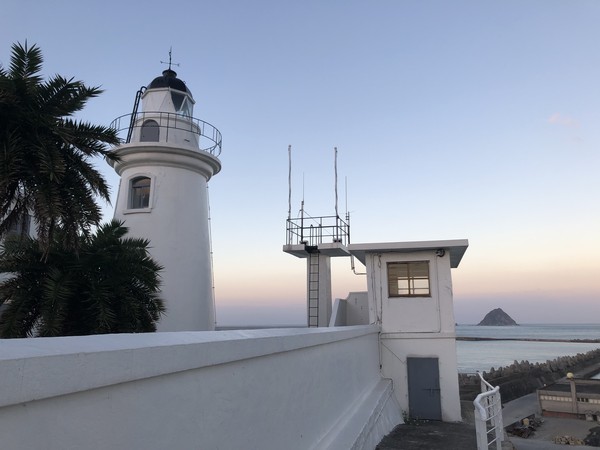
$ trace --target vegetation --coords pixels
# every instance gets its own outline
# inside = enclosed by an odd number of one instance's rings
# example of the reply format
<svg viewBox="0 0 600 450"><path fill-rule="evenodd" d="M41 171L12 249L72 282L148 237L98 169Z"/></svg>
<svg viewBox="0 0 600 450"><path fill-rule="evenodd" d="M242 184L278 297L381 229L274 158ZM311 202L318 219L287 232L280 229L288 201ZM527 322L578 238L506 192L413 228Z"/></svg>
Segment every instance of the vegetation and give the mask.
<svg viewBox="0 0 600 450"><path fill-rule="evenodd" d="M58 336L106 333L155 331L157 322L164 311L163 301L158 297L161 267L148 254L149 241L125 237L127 230L118 220L100 227L101 213L97 199L109 200L109 189L106 181L90 162L93 157L118 159L109 146L119 143L114 129L74 120L73 115L82 109L88 100L100 94L102 90L56 75L44 82L41 77L42 55L39 47L13 44L9 69L0 66L0 237L3 241L0 250L0 337ZM30 217L34 220L37 238L30 238L24 227L19 235L13 232Z"/></svg>
<svg viewBox="0 0 600 450"><path fill-rule="evenodd" d="M44 82L40 75L43 59L40 49L36 46L13 44L9 69L0 66L0 238L31 214L33 218L41 247L46 250L60 228L63 247L78 250L81 237L86 237L101 221L101 211L95 199L109 200L109 189L104 177L91 165L90 158L98 156L116 160L116 155L109 149L108 144L118 144L118 139L114 129L74 120L73 115L84 107L88 100L103 92L97 87L87 87L82 82L56 75Z"/></svg>
<svg viewBox="0 0 600 450"><path fill-rule="evenodd" d="M160 281L158 273L161 268L148 254L148 240L124 237L128 230L119 222L115 220L98 228L96 234L83 238L78 254L61 246L64 238L59 231L47 251L46 258L42 258L42 251L34 238L8 239L0 253L0 272L10 272L13 276L0 283L0 302L6 302L6 309L0 317L0 338L16 337L53 336L155 331L155 324L164 310L163 302L157 297Z"/></svg>

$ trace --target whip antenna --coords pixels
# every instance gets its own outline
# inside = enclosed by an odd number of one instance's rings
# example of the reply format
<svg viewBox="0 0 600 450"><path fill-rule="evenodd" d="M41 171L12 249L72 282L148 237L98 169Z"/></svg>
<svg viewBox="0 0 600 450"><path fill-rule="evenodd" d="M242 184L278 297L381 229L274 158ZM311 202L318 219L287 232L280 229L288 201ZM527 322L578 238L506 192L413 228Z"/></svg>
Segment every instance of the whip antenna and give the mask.
<svg viewBox="0 0 600 450"><path fill-rule="evenodd" d="M337 147L334 147L334 162L335 182L335 214L336 218L339 217L338 210L338 192L337 165Z"/></svg>
<svg viewBox="0 0 600 450"><path fill-rule="evenodd" d="M292 170L291 149L291 145L289 145L288 148L288 158L289 162L288 177L288 184L289 188L288 199L288 219L291 219L291 204L292 188L291 184L292 180Z"/></svg>
<svg viewBox="0 0 600 450"><path fill-rule="evenodd" d="M305 174L303 171L302 180L302 205L304 205L305 195Z"/></svg>
<svg viewBox="0 0 600 450"><path fill-rule="evenodd" d="M348 212L348 192L347 179L347 175L345 178L345 202L346 218L348 218L349 217Z"/></svg>

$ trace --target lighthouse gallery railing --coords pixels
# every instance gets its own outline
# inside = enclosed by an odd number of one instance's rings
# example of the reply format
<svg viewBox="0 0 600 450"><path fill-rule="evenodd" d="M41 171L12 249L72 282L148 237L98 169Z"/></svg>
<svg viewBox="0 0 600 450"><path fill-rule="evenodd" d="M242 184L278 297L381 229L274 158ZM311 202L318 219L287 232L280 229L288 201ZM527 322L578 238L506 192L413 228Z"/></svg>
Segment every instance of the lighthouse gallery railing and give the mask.
<svg viewBox="0 0 600 450"><path fill-rule="evenodd" d="M156 121L160 124L160 128L166 130L166 142L169 142L169 130L183 130L194 134L199 137L199 149L218 157L221 152L222 137L220 131L211 124L202 120L180 114L167 112L159 112L146 111L137 113L123 115L115 119L110 125L111 128L115 129L124 142L128 143L127 137L131 135L132 129L140 129L147 119Z"/></svg>

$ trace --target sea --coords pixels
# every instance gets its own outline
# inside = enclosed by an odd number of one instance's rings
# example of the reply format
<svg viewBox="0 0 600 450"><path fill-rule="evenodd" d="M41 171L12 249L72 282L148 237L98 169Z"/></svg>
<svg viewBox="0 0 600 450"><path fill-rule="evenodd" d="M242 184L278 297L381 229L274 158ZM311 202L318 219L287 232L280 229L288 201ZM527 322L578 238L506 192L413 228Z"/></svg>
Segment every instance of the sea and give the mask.
<svg viewBox="0 0 600 450"><path fill-rule="evenodd" d="M515 361L544 362L558 357L583 353L600 348L600 343L562 342L538 342L522 340L466 341L457 340L457 349L458 371L462 373L473 373L477 371L489 371L492 367L496 368L510 365ZM456 337L508 339L553 339L565 341L580 339L600 339L600 324L521 324L517 326L492 326L456 325Z"/></svg>
<svg viewBox="0 0 600 450"><path fill-rule="evenodd" d="M554 339L558 341L569 341L579 339L600 339L600 324L522 324L515 326L484 326L457 324L456 329L456 337L485 338L492 338L500 340L488 341L464 341L456 340L458 373L471 373L489 371L492 367L497 368L511 365L514 361L545 362L559 357L583 353L600 348L600 343L560 342L537 342L517 339ZM271 326L218 326L217 330L255 329L270 328L304 328L299 325L273 325Z"/></svg>

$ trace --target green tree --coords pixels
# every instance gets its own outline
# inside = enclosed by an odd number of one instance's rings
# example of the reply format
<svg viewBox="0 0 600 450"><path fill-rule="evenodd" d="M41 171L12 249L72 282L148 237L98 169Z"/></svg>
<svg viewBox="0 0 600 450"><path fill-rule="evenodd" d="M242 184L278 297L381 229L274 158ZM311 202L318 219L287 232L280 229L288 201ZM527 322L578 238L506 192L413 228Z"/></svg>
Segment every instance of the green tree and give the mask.
<svg viewBox="0 0 600 450"><path fill-rule="evenodd" d="M77 335L155 331L157 322L165 309L162 301L158 296L160 285L159 272L162 268L148 254L149 241L142 239L125 237L127 230L120 221L114 220L101 226L91 236L82 237L79 253L65 249L62 245L62 230L58 230L46 253L46 258L42 258L42 250L36 240L31 238L7 239L0 255L0 272L7 272L11 275L0 284L0 305L4 304L5 308L0 318L0 338Z"/></svg>
<svg viewBox="0 0 600 450"><path fill-rule="evenodd" d="M41 247L47 251L59 229L63 247L78 250L82 238L88 236L101 221L101 210L97 203L97 197L109 202L109 189L106 180L93 166L91 159L98 156L114 160L118 159L109 146L119 143L115 130L73 119L73 115L82 109L88 100L103 92L97 87L88 87L82 82L56 75L44 81L40 75L43 60L41 50L36 46L16 44L12 46L9 68L0 67L0 238L31 214Z"/></svg>

